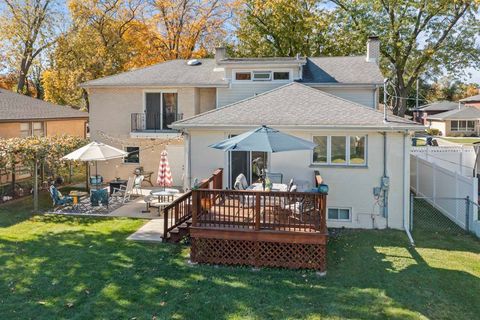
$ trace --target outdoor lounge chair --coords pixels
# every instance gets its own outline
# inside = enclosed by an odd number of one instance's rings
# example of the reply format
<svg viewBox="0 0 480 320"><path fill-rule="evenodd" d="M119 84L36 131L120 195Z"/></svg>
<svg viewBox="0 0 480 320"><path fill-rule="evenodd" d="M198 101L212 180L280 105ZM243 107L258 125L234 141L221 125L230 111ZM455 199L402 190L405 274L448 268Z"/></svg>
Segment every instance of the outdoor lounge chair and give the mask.
<svg viewBox="0 0 480 320"><path fill-rule="evenodd" d="M129 177L126 187L125 185L121 185L120 188L114 188L113 190L112 197L117 199L117 202L119 199L121 203L124 204L129 201L131 196L133 192L134 180L132 177Z"/></svg>
<svg viewBox="0 0 480 320"><path fill-rule="evenodd" d="M234 189L237 190L246 190L248 187L248 183L244 174L239 174L236 179L235 183L234 184ZM251 195L241 195L240 197L239 195L239 200L242 207L254 207L255 205L255 197Z"/></svg>
<svg viewBox="0 0 480 320"><path fill-rule="evenodd" d="M73 198L69 196L62 196L60 192L56 187L52 184L49 189L49 192L53 202L53 206L55 207L68 205L73 203Z"/></svg>

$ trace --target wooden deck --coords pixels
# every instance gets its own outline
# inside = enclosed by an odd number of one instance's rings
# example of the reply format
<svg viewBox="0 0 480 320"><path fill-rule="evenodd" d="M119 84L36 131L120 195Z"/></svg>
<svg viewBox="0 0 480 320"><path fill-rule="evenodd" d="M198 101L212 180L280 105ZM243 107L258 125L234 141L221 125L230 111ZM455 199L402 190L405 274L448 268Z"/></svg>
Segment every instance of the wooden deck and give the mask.
<svg viewBox="0 0 480 320"><path fill-rule="evenodd" d="M189 230L192 245L191 258L194 262L218 264L234 264L296 268L309 268L325 271L327 234L326 221L326 195L315 193L284 192L245 191L225 190L221 189L221 170L217 170L211 179L204 181L201 189L193 190L178 201L165 209L165 236L173 226L191 219Z"/></svg>

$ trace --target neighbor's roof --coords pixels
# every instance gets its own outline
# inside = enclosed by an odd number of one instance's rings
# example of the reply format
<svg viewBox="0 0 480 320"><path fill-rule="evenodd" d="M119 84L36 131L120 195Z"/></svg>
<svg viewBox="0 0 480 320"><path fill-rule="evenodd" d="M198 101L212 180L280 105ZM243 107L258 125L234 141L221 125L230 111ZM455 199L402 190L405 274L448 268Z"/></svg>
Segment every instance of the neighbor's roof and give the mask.
<svg viewBox="0 0 480 320"><path fill-rule="evenodd" d="M77 110L67 106L61 106L20 94L4 89L0 89L0 122L11 122L15 120L53 119L74 118L88 118L88 113Z"/></svg>
<svg viewBox="0 0 480 320"><path fill-rule="evenodd" d="M356 128L379 129L402 129L423 130L423 126L409 120L394 116L389 116L389 121L385 124L383 113L378 111L332 95L305 85L294 82L244 100L186 119L173 123L171 128L204 127L247 127L265 125L281 127L312 128Z"/></svg>
<svg viewBox="0 0 480 320"><path fill-rule="evenodd" d="M307 58L307 62L303 69L303 83L333 83L356 84L383 84L384 79L381 73L379 66L375 63L366 61L366 56L353 56L351 57L317 57Z"/></svg>
<svg viewBox="0 0 480 320"><path fill-rule="evenodd" d="M83 87L124 86L134 87L139 86L143 87L148 86L207 86L205 87L227 86L228 82L223 79L224 71L215 71L216 64L214 59L198 59L201 63L198 65L188 65L186 60L172 60L145 67L98 79L85 82L79 86Z"/></svg>
<svg viewBox="0 0 480 320"><path fill-rule="evenodd" d="M433 115L427 117L427 120L469 120L480 119L480 111L478 108L474 107L467 106L463 106L459 109L451 110L449 111Z"/></svg>
<svg viewBox="0 0 480 320"><path fill-rule="evenodd" d="M476 94L478 95L471 96L460 100L460 102L480 102L480 94Z"/></svg>
<svg viewBox="0 0 480 320"><path fill-rule="evenodd" d="M421 111L447 111L455 109L458 109L460 103L456 102L448 101L442 100L444 101L438 101L423 105L418 108Z"/></svg>
<svg viewBox="0 0 480 320"><path fill-rule="evenodd" d="M188 65L186 60L173 60L134 70L82 83L80 87L109 87L113 86L136 87L161 86L192 86L215 87L228 87L228 81L224 78L223 65L237 64L257 66L273 64L298 64L303 65L303 83L338 84L373 84L377 85L383 83L383 77L377 64L372 62L367 62L365 56L356 56L354 57L324 57L306 58L286 57L260 58L227 58L220 61L218 67L215 59L198 59L202 64L192 66Z"/></svg>

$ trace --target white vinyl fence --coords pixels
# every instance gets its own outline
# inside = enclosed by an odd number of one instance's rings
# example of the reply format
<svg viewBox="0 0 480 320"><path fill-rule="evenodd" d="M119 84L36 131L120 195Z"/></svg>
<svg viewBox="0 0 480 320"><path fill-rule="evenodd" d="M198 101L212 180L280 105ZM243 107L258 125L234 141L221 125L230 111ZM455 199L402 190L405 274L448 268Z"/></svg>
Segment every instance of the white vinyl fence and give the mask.
<svg viewBox="0 0 480 320"><path fill-rule="evenodd" d="M459 173L459 174L467 177L471 177L475 166L476 154L472 146L424 146L420 147L411 147L411 154L419 157L431 163L435 163L437 166Z"/></svg>
<svg viewBox="0 0 480 320"><path fill-rule="evenodd" d="M466 199L467 197L474 203L478 203L478 178L475 177L462 175L459 171L451 167L447 169L436 162L432 162L426 159L424 155L417 155L412 153L410 157L410 178L411 190L417 194L417 196L425 197L427 201L458 225L465 229L467 224L465 217L465 205L458 205L458 201L451 201L451 199ZM478 214L474 214L473 219L478 221Z"/></svg>

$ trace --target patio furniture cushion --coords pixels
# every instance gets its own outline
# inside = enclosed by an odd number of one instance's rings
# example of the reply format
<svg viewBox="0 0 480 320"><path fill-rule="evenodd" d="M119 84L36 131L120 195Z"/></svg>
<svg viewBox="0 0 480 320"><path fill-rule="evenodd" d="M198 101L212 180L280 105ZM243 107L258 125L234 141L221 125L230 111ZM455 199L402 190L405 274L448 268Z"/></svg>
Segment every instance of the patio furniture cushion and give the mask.
<svg viewBox="0 0 480 320"><path fill-rule="evenodd" d="M237 177L234 184L234 189L239 190L246 190L248 187L248 183L246 178L244 174L240 173Z"/></svg>

